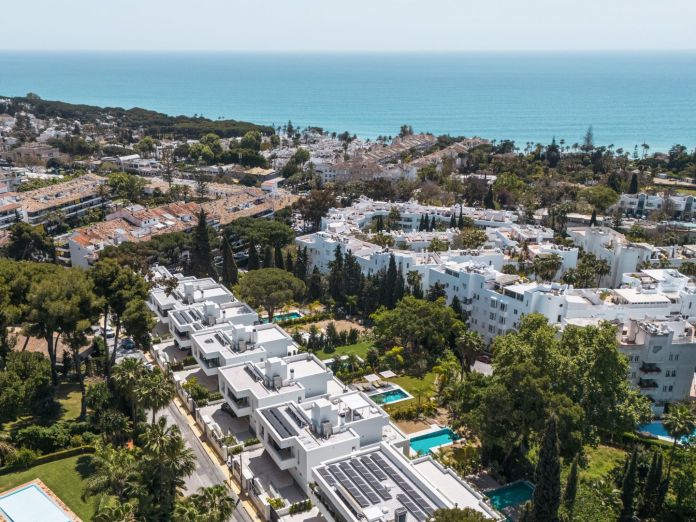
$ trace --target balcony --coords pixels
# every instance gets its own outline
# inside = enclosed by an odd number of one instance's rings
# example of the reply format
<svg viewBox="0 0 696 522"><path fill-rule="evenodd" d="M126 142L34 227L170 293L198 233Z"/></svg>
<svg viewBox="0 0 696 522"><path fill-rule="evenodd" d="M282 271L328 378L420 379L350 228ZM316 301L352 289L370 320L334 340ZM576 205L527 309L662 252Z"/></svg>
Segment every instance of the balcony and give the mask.
<svg viewBox="0 0 696 522"><path fill-rule="evenodd" d="M644 361L639 369L641 373L650 374L657 373L661 373L661 369L654 363L646 363Z"/></svg>
<svg viewBox="0 0 696 522"><path fill-rule="evenodd" d="M651 379L645 379L641 378L638 383L639 388L644 389L654 389L658 388L658 384L655 380Z"/></svg>

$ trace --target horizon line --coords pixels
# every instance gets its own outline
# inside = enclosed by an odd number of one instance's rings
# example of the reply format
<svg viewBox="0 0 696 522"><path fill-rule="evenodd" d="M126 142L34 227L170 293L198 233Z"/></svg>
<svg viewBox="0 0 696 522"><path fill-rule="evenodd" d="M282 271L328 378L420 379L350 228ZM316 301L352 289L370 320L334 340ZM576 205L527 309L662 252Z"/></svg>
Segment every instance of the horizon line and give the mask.
<svg viewBox="0 0 696 522"><path fill-rule="evenodd" d="M604 49L577 49L573 48L561 49L420 49L387 49L383 50L367 49L296 49L292 50L284 49L146 49L127 48L83 49L70 48L58 49L28 48L24 49L14 48L0 48L0 53L45 53L49 54L68 53L93 54L112 53L190 54L202 53L219 54L365 54L606 54L619 53L623 54L642 53L696 53L696 48L626 48Z"/></svg>

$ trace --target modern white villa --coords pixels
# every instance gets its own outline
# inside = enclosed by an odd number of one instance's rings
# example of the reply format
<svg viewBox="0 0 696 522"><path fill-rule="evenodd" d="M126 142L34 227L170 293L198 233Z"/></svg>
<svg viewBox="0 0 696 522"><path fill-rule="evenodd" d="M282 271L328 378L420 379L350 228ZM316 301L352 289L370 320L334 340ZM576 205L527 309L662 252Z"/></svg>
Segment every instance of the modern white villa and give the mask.
<svg viewBox="0 0 696 522"><path fill-rule="evenodd" d="M223 398L194 412L225 454L221 440L230 435L237 441L248 441L243 450L227 453L229 466L259 509L269 519L293 522L304 519L290 514L289 507L308 499L313 501L309 519L336 522L367 520L374 522L424 522L423 514L441 507L470 506L493 520L503 520L502 515L489 505L482 494L451 470L443 467L429 456L410 461L410 439L391 422L387 413L367 395L342 383L324 363L311 354L302 353L289 335L276 324L262 324L254 311L212 280L173 276L161 267L155 267L156 288L151 291L150 306L157 315L161 326L170 332L172 340L164 343L170 355L191 353L197 363L196 367L175 372L174 377L181 394L183 382L191 376L213 383ZM371 458L385 460L378 465L388 476L379 485L364 482L374 474ZM271 508L271 500L282 499L285 507ZM158 355L158 361L168 363L170 358ZM364 460L370 468L359 467Z"/></svg>

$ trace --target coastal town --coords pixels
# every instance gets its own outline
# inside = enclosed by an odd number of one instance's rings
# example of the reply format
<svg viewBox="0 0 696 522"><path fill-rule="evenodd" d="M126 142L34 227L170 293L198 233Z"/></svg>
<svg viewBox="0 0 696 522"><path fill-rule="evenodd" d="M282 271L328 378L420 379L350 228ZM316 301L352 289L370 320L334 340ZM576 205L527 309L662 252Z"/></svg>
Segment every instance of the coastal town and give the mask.
<svg viewBox="0 0 696 522"><path fill-rule="evenodd" d="M414 132L406 123L393 135L370 140L318 128L166 116L152 111L109 109L51 101L32 94L0 100L0 520L134 521L421 522L604 520L696 520L696 207L696 153L681 145L653 154L647 142L628 150L595 144L592 127L575 143L551 137L548 144Z"/></svg>

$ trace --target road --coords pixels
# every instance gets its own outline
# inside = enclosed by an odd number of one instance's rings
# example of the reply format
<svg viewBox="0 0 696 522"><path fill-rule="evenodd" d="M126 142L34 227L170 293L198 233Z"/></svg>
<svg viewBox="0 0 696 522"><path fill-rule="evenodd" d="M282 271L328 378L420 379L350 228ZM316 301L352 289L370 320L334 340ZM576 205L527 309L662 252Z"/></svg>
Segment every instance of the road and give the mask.
<svg viewBox="0 0 696 522"><path fill-rule="evenodd" d="M225 483L228 478L206 452L201 441L188 423L185 417L178 409L174 402L170 402L169 406L160 412L159 417L165 417L168 423L177 425L181 431L182 436L193 451L196 458L196 469L193 474L185 479L185 491L186 495L194 493L200 488ZM252 520L241 503L230 520L236 522L251 522Z"/></svg>

